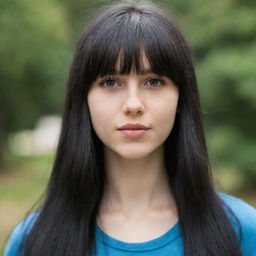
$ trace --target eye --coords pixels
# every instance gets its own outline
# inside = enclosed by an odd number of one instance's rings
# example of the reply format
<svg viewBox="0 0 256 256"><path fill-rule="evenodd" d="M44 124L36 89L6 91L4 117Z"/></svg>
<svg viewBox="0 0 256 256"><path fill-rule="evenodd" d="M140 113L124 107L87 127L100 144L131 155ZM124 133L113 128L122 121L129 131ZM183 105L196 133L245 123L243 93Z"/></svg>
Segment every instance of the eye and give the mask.
<svg viewBox="0 0 256 256"><path fill-rule="evenodd" d="M154 79L150 79L148 82L149 85L153 87L158 87L163 85L166 83L162 80L157 78L152 78Z"/></svg>
<svg viewBox="0 0 256 256"><path fill-rule="evenodd" d="M117 86L114 85L118 85L117 81L109 77L106 79L105 79L101 82L100 83L101 86L109 88L113 88Z"/></svg>

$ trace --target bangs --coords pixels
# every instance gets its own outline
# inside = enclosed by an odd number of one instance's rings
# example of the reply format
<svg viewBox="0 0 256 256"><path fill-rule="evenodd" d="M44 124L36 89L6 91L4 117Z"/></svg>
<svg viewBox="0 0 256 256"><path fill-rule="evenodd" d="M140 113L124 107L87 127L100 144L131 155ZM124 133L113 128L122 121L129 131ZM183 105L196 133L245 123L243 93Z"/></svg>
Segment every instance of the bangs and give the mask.
<svg viewBox="0 0 256 256"><path fill-rule="evenodd" d="M88 58L85 62L84 70L86 74L86 80L94 81L99 77L116 74L129 74L132 70L138 74L145 74L150 69L153 73L170 78L177 86L179 83L179 78L184 68L179 56L181 55L177 42L177 35L171 33L173 25L155 14L149 13L141 13L137 11L120 13L122 12L111 13L98 21L89 31L87 35L88 40L84 48L87 53L86 55ZM144 56L149 65L147 69L144 64L145 60Z"/></svg>

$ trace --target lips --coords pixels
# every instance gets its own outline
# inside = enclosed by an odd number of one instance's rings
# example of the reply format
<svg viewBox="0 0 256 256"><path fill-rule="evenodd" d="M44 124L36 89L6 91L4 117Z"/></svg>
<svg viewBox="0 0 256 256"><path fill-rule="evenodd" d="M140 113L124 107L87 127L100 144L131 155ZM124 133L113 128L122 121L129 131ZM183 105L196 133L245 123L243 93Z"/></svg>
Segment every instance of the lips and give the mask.
<svg viewBox="0 0 256 256"><path fill-rule="evenodd" d="M151 128L146 125L138 123L129 123L127 124L126 124L118 128L118 130L147 130Z"/></svg>
<svg viewBox="0 0 256 256"><path fill-rule="evenodd" d="M118 128L118 129L123 137L129 138L132 139L137 139L145 135L148 129L149 131L150 127L146 125L139 123L128 123L124 125Z"/></svg>

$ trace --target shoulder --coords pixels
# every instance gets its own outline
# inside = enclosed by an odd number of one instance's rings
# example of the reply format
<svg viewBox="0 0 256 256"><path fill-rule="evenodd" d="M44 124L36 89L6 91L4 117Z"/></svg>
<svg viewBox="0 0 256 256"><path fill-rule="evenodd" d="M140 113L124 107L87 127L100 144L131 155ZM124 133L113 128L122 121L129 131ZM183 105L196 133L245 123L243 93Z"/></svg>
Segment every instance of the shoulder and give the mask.
<svg viewBox="0 0 256 256"><path fill-rule="evenodd" d="M256 225L256 209L252 206L243 200L234 196L231 196L231 195L219 192L216 193L220 196L226 207L227 205L239 219L242 223L243 224L250 224L250 226L254 224Z"/></svg>
<svg viewBox="0 0 256 256"><path fill-rule="evenodd" d="M24 237L29 234L29 232L31 229L37 217L39 212L34 212L27 217L16 225L14 229L12 231L7 244L4 252L4 256L19 256L23 254L19 251L19 249L21 244Z"/></svg>
<svg viewBox="0 0 256 256"><path fill-rule="evenodd" d="M243 200L239 198L223 193L217 192L224 203L234 214L227 213L235 230L239 237L240 244L244 255L252 256L256 256L256 209L252 206Z"/></svg>

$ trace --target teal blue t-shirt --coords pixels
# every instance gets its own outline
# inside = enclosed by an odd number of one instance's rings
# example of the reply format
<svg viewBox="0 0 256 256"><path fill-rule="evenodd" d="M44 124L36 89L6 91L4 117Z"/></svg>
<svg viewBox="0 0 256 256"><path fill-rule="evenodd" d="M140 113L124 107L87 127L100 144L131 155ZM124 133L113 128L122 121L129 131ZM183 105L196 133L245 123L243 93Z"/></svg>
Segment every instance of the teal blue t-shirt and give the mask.
<svg viewBox="0 0 256 256"><path fill-rule="evenodd" d="M96 248L97 252L96 256L128 256L128 255L166 256L170 255L177 256L184 256L182 236L180 230L179 222L177 222L169 231L154 239L141 243L128 243L117 239L108 235L96 224ZM224 201L234 212L241 224L241 231L236 223L230 215L231 223L240 241L240 246L244 256L256 256L256 209L240 199L230 195L218 192L218 193ZM4 256L22 256L17 251L24 233L25 227L28 225L32 226L35 219L32 214L16 226L13 231L6 246Z"/></svg>

